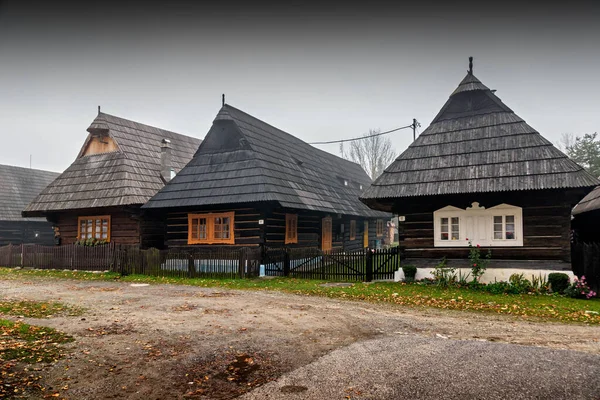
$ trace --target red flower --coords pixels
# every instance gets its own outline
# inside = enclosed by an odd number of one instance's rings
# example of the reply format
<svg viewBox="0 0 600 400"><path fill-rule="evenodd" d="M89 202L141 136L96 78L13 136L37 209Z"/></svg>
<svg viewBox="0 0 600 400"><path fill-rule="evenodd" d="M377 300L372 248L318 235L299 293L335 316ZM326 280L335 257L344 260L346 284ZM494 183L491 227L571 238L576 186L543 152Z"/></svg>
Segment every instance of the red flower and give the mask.
<svg viewBox="0 0 600 400"><path fill-rule="evenodd" d="M466 242L467 241L470 239L466 238Z"/></svg>
<svg viewBox="0 0 600 400"><path fill-rule="evenodd" d="M473 264L473 267L477 267L477 264Z"/></svg>
<svg viewBox="0 0 600 400"><path fill-rule="evenodd" d="M477 248L480 248L480 246L481 245L477 244Z"/></svg>

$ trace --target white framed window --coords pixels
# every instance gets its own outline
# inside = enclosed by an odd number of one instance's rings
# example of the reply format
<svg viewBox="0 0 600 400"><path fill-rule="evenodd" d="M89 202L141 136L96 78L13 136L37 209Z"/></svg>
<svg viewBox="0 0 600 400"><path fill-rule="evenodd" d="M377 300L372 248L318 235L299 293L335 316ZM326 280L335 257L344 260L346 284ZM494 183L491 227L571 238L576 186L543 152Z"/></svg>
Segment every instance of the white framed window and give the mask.
<svg viewBox="0 0 600 400"><path fill-rule="evenodd" d="M463 209L452 206L447 206L434 212L434 247L467 247L470 241L473 245L490 246L523 246L523 235L522 208L506 204L501 204L487 209L481 206L477 202L473 202L471 207Z"/></svg>

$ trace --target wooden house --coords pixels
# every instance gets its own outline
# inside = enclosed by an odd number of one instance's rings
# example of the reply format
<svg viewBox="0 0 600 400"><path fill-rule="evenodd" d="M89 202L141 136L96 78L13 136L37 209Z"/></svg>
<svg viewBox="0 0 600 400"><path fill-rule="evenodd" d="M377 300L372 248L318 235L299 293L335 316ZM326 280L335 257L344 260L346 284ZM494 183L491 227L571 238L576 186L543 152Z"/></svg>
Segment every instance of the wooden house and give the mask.
<svg viewBox="0 0 600 400"><path fill-rule="evenodd" d="M23 215L29 217L45 217L53 223L62 244L70 244L82 239L95 239L122 244L138 244L144 247L162 245L164 228L161 222L141 218L140 207L157 192L189 161L200 144L200 140L104 113L100 112L87 130L89 133L75 161L51 184L25 208Z"/></svg>
<svg viewBox="0 0 600 400"><path fill-rule="evenodd" d="M211 128L191 161L163 188L142 207L150 215L159 215L166 219L166 241L168 246L223 246L314 247L329 250L334 248L351 250L374 246L384 236L384 222L391 216L387 213L371 210L359 201L358 196L372 181L359 165L315 148L293 136L229 105L224 105L218 113Z"/></svg>
<svg viewBox="0 0 600 400"><path fill-rule="evenodd" d="M0 165L0 245L29 243L46 245L50 245L55 241L51 223L47 222L45 218L25 218L20 215L23 209L48 185L60 174L54 172L6 165Z"/></svg>
<svg viewBox="0 0 600 400"><path fill-rule="evenodd" d="M489 266L521 268L570 269L570 244L571 210L599 181L556 148L501 101L496 94L473 75L471 62L469 71L429 126L385 171L361 196L361 200L372 208L396 213L400 216L399 231L400 244L405 250L408 262L420 266L434 266L445 256L454 266L466 266L469 241L491 249L493 262Z"/></svg>
<svg viewBox="0 0 600 400"><path fill-rule="evenodd" d="M576 240L583 242L589 242L600 243L600 186L598 186L581 200L573 209L572 213L573 217L573 227Z"/></svg>

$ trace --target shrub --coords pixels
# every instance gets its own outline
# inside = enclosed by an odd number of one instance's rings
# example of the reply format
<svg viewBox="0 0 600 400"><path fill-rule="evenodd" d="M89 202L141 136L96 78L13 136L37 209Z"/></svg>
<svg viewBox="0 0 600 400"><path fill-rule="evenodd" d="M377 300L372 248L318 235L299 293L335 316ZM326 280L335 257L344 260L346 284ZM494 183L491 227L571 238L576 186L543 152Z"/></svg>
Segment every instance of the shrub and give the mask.
<svg viewBox="0 0 600 400"><path fill-rule="evenodd" d="M469 247L469 257L473 277L473 281L479 281L479 279L484 273L491 257L491 250L488 249L487 253L483 258L480 250L480 245L473 246L471 241L467 238L468 243Z"/></svg>
<svg viewBox="0 0 600 400"><path fill-rule="evenodd" d="M454 268L450 268L446 267L447 261L445 257L436 265L431 273L434 277L435 282L439 286L446 287L450 284L455 283L457 278L455 273L456 269Z"/></svg>
<svg viewBox="0 0 600 400"><path fill-rule="evenodd" d="M568 275L564 273L549 273L548 276L548 282L550 287L553 292L557 293L561 293L565 291L569 286L570 280Z"/></svg>
<svg viewBox="0 0 600 400"><path fill-rule="evenodd" d="M524 274L512 274L509 278L510 285L514 288L516 293L527 293L534 290L533 289L531 282L525 278L524 279Z"/></svg>
<svg viewBox="0 0 600 400"><path fill-rule="evenodd" d="M574 277L573 283L565 289L564 294L570 297L577 298L582 298L589 299L596 296L596 292L595 292L588 286L584 275L579 279Z"/></svg>
<svg viewBox="0 0 600 400"><path fill-rule="evenodd" d="M512 293L516 290L515 289L510 283L503 281L498 282L490 283L484 286L484 290L487 292L494 294Z"/></svg>
<svg viewBox="0 0 600 400"><path fill-rule="evenodd" d="M549 291L549 287L548 280L545 276L540 273L537 277L533 275L530 277L532 277L531 281L532 289L537 293L548 293Z"/></svg>
<svg viewBox="0 0 600 400"><path fill-rule="evenodd" d="M406 283L407 282L414 282L417 271L417 267L413 265L407 265L402 267L402 270L404 274Z"/></svg>

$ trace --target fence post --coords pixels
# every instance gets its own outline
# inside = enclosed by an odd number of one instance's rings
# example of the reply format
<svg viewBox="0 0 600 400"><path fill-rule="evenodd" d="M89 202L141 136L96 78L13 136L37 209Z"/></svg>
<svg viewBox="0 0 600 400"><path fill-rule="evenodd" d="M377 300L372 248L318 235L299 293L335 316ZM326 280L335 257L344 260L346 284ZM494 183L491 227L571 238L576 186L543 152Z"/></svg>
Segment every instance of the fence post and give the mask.
<svg viewBox="0 0 600 400"><path fill-rule="evenodd" d="M192 252L190 251L188 254L188 276L189 278L193 278L195 270L194 259Z"/></svg>
<svg viewBox="0 0 600 400"><path fill-rule="evenodd" d="M370 283L373 279L373 257L372 252L370 248L365 248L366 254L366 281Z"/></svg>
<svg viewBox="0 0 600 400"><path fill-rule="evenodd" d="M290 272L290 256L288 250L289 249L284 249L284 257L283 274L285 277L289 276Z"/></svg>
<svg viewBox="0 0 600 400"><path fill-rule="evenodd" d="M21 243L21 266L23 269L24 265L24 245L25 244Z"/></svg>
<svg viewBox="0 0 600 400"><path fill-rule="evenodd" d="M240 251L239 262L238 269L238 273L240 278L244 278L245 276L245 260L247 260L247 255L246 248L241 248Z"/></svg>
<svg viewBox="0 0 600 400"><path fill-rule="evenodd" d="M325 280L325 251L322 251L321 254L321 280Z"/></svg>

